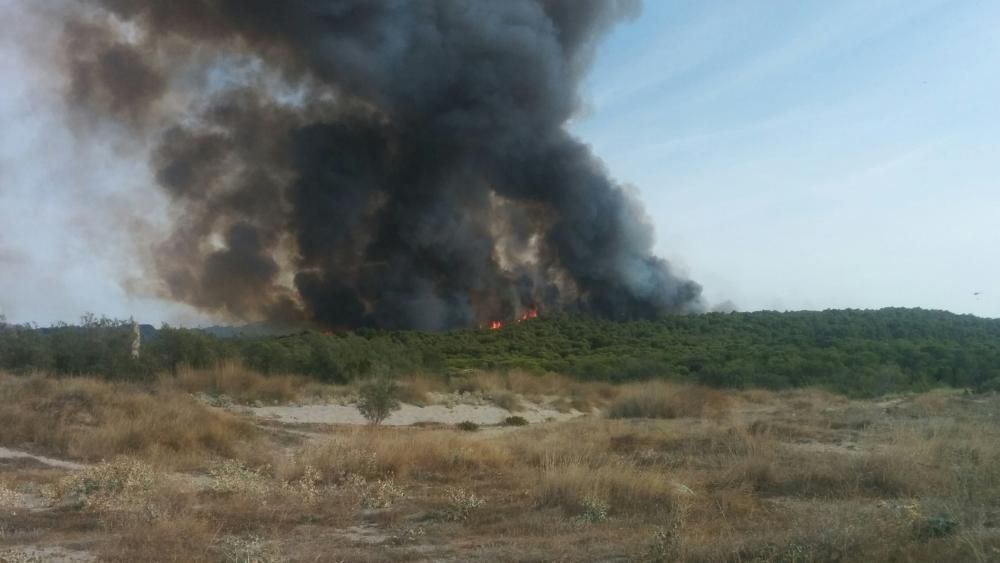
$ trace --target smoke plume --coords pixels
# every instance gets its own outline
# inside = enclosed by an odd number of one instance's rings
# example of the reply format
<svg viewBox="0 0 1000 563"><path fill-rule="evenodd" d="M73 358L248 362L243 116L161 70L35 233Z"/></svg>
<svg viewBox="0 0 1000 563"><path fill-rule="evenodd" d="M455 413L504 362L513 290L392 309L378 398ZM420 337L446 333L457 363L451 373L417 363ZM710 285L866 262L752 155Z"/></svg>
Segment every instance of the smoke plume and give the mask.
<svg viewBox="0 0 1000 563"><path fill-rule="evenodd" d="M333 327L451 328L510 318L532 308L580 310L610 318L635 318L701 309L700 286L674 273L668 263L652 254L653 230L640 204L612 179L586 146L566 132L567 123L579 107L578 88L601 36L619 19L637 14L638 4L623 0L75 0L64 36L68 99L77 114L118 123L140 143L152 143L151 162L158 185L170 199L173 221L171 236L154 244L152 273L165 296L229 318L291 322L307 321Z"/></svg>

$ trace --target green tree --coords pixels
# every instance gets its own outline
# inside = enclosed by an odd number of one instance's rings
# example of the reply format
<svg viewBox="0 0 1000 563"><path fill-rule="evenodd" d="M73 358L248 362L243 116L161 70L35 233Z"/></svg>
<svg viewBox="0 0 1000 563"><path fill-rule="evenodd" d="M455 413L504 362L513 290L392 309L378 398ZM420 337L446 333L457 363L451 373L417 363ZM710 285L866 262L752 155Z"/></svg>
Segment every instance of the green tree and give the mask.
<svg viewBox="0 0 1000 563"><path fill-rule="evenodd" d="M358 409L368 422L374 425L379 425L394 411L400 408L397 385L395 381L385 376L380 376L362 385L359 396Z"/></svg>

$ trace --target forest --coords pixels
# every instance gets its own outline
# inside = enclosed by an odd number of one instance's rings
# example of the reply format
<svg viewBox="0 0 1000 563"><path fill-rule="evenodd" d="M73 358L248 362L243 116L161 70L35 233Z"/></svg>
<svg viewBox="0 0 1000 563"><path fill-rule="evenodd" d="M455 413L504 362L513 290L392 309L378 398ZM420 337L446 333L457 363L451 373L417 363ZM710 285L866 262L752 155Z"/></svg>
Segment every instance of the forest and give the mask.
<svg viewBox="0 0 1000 563"><path fill-rule="evenodd" d="M428 372L458 376L471 370L553 372L585 379L621 382L658 378L694 382L717 387L778 389L813 386L859 397L948 386L980 392L1000 389L1000 320L921 309L893 309L726 313L666 316L652 321L616 322L578 315L559 314L513 323L498 330L469 329L449 332L385 331L367 329L339 332L306 331L278 336L238 335L222 337L203 330L166 327L145 330L140 357L131 357L132 322L87 316L78 323L41 327L0 322L0 370L16 373L45 372L66 375L96 375L111 379L145 379L183 367L204 368L235 361L264 374L300 374L333 383L345 383L375 375L395 375Z"/></svg>

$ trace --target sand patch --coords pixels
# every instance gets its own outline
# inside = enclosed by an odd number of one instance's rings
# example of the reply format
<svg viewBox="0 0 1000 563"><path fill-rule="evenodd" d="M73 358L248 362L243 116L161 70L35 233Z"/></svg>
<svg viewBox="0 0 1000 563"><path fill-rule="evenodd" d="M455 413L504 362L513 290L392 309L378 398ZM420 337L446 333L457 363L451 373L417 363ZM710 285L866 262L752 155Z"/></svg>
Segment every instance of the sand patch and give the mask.
<svg viewBox="0 0 1000 563"><path fill-rule="evenodd" d="M466 404L421 406L405 404L383 423L392 426L408 426L421 423L455 424L468 421L481 425L493 425L500 424L515 413L493 405L470 405ZM244 409L256 416L291 424L363 425L367 422L355 405L322 405L280 406L255 407ZM567 420L581 416L581 412L574 410L563 412L525 403L523 410L518 411L516 415L524 418L530 423Z"/></svg>
<svg viewBox="0 0 1000 563"><path fill-rule="evenodd" d="M70 470L80 470L87 466L78 463L41 456L28 453L3 447L0 447L0 459L15 460L22 459L31 460L42 464L51 467Z"/></svg>

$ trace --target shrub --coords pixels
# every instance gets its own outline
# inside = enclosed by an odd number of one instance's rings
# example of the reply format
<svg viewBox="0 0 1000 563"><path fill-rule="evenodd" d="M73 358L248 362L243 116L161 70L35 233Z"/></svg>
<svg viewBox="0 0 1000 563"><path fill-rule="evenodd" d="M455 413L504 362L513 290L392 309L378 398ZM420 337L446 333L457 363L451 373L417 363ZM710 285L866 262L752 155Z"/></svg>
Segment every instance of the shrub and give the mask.
<svg viewBox="0 0 1000 563"><path fill-rule="evenodd" d="M245 497L257 498L269 495L272 491L271 477L266 473L266 468L251 469L241 462L236 460L225 460L212 467L209 473L212 480L210 489L215 492L225 494L235 494Z"/></svg>
<svg viewBox="0 0 1000 563"><path fill-rule="evenodd" d="M448 506L444 512L444 519L451 521L465 521L471 513L482 507L485 503L485 499L476 495L471 492L461 488L450 488L447 493L449 502Z"/></svg>
<svg viewBox="0 0 1000 563"><path fill-rule="evenodd" d="M601 499L595 496L587 496L582 501L582 512L576 517L576 521L582 523L597 523L606 521L609 516L610 507L608 503Z"/></svg>
<svg viewBox="0 0 1000 563"><path fill-rule="evenodd" d="M479 425L473 422L469 421L464 421L456 424L456 428L463 431L470 432L474 432L479 429Z"/></svg>
<svg viewBox="0 0 1000 563"><path fill-rule="evenodd" d="M523 409L521 402L519 397L513 393L501 391L489 393L489 399L497 406L503 409L514 412Z"/></svg>
<svg viewBox="0 0 1000 563"><path fill-rule="evenodd" d="M959 522L955 519L947 515L934 515L916 523L916 532L918 537L923 540L945 537L951 535L959 527Z"/></svg>
<svg viewBox="0 0 1000 563"><path fill-rule="evenodd" d="M523 417L519 416L511 416L504 419L503 424L505 426L525 426L530 423Z"/></svg>
<svg viewBox="0 0 1000 563"><path fill-rule="evenodd" d="M367 509L390 509L397 501L406 497L406 490L401 486L397 485L392 478L380 479L373 482L369 482L359 475L354 474L348 477L348 483L356 488L360 496L360 504Z"/></svg>
<svg viewBox="0 0 1000 563"><path fill-rule="evenodd" d="M138 460L122 456L111 461L92 466L65 478L47 491L49 497L55 500L69 501L81 507L93 510L127 510L136 507L153 492L159 481L159 476L152 467Z"/></svg>
<svg viewBox="0 0 1000 563"><path fill-rule="evenodd" d="M253 534L246 534L239 536L227 536L222 539L220 546L225 563L268 563L280 561L280 557L270 549L263 537Z"/></svg>
<svg viewBox="0 0 1000 563"><path fill-rule="evenodd" d="M386 377L380 377L362 385L357 406L362 415L373 425L381 424L394 411L400 409L400 403L397 397L398 392L396 382Z"/></svg>

